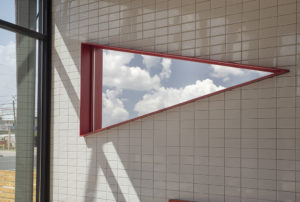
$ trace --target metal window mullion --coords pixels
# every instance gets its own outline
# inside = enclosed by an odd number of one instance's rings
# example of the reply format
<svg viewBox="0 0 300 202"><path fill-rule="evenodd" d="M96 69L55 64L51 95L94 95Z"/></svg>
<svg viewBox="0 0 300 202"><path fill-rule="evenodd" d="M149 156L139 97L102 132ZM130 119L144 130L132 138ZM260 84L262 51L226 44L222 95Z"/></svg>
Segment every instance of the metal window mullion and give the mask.
<svg viewBox="0 0 300 202"><path fill-rule="evenodd" d="M21 26L19 25L14 24L0 19L0 28L14 32L20 34L36 39L41 40L46 40L46 35L40 33L29 29Z"/></svg>
<svg viewBox="0 0 300 202"><path fill-rule="evenodd" d="M38 160L39 172L38 180L39 186L37 189L37 201L46 202L50 201L50 135L50 129L51 107L51 41L51 0L39 0L39 29L44 37L45 38L40 42L39 59L40 60L39 65L39 93L38 97L39 101L38 109L39 137L39 156Z"/></svg>

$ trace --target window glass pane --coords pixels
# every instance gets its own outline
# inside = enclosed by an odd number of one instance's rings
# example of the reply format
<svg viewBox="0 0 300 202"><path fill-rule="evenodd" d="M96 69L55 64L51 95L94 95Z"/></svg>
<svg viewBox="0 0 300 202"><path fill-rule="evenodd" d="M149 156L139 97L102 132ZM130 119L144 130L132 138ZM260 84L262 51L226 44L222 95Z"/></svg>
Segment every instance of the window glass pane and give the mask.
<svg viewBox="0 0 300 202"><path fill-rule="evenodd" d="M7 21L11 23L15 23L15 4L14 0L3 0L1 1L0 14L0 19L3 20Z"/></svg>
<svg viewBox="0 0 300 202"><path fill-rule="evenodd" d="M229 88L233 86L254 80L272 74L269 72L260 71L206 63L145 55L119 51L107 50L103 50L103 69L98 72L103 72L102 92L102 128L106 127L169 107L212 93Z"/></svg>
<svg viewBox="0 0 300 202"><path fill-rule="evenodd" d="M36 106L37 92L36 78L37 72L37 40L0 29L0 201L35 201L36 180L37 132L37 104Z"/></svg>
<svg viewBox="0 0 300 202"><path fill-rule="evenodd" d="M32 30L38 31L38 0L1 0L0 3L0 19L3 20L28 28Z"/></svg>

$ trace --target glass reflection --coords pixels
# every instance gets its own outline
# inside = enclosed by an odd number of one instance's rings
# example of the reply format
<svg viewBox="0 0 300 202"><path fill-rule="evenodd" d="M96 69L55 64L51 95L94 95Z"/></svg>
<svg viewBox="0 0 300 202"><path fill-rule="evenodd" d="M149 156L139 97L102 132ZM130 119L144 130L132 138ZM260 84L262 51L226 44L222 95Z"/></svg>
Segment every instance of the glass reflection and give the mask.
<svg viewBox="0 0 300 202"><path fill-rule="evenodd" d="M0 40L0 131L0 201L36 201L36 183L37 149L37 107L36 103L37 95L37 67L36 40L25 36L0 29L0 36L3 36Z"/></svg>
<svg viewBox="0 0 300 202"><path fill-rule="evenodd" d="M103 50L103 77L102 100L102 128L146 114L168 107L220 90L242 83L270 74L267 72L257 71L209 64L173 59L109 50Z"/></svg>
<svg viewBox="0 0 300 202"><path fill-rule="evenodd" d="M38 31L39 15L39 0L1 0L0 3L1 7L0 8L0 19L20 26L36 31Z"/></svg>

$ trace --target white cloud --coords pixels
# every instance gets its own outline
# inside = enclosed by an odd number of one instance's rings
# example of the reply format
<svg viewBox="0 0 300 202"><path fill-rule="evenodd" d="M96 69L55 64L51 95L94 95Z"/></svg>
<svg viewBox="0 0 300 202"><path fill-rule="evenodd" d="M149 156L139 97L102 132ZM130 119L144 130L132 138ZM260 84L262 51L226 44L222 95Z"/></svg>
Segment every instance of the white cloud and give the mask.
<svg viewBox="0 0 300 202"><path fill-rule="evenodd" d="M0 67L1 68L3 68L4 65L6 65L10 67L14 67L15 70L16 60L16 46L15 42L11 41L6 45L0 45L0 55L1 59L0 63L2 67Z"/></svg>
<svg viewBox="0 0 300 202"><path fill-rule="evenodd" d="M170 88L160 87L159 89L152 92L144 95L142 99L135 105L134 110L140 115L148 113L167 107L195 98L220 90L225 88L222 86L216 86L211 79L206 79L202 81L198 80L194 84L185 86L184 88Z"/></svg>
<svg viewBox="0 0 300 202"><path fill-rule="evenodd" d="M247 71L251 74L255 74L259 77L267 76L268 75L273 74L269 72L259 71L253 70L249 70Z"/></svg>
<svg viewBox="0 0 300 202"><path fill-rule="evenodd" d="M118 96L122 94L122 90L118 89L119 90L107 90L102 94L103 110L102 115L103 119L102 122L102 126L104 127L124 121L128 119L129 115L128 111L124 108L123 100L121 100Z"/></svg>
<svg viewBox="0 0 300 202"><path fill-rule="evenodd" d="M224 82L229 80L230 78L230 76L241 76L245 74L245 71L239 68L235 68L231 67L216 65L211 65L212 69L213 67L213 72L211 74L212 77L219 78L223 79Z"/></svg>
<svg viewBox="0 0 300 202"><path fill-rule="evenodd" d="M161 57L150 56L146 55L142 55L143 59L143 63L146 67L148 69L152 69L150 68L154 67L158 65L161 59L159 58Z"/></svg>
<svg viewBox="0 0 300 202"><path fill-rule="evenodd" d="M167 78L165 79L169 78L172 72L170 66L171 68L172 60L167 58L163 58L161 64L162 66L162 70L160 74L161 79Z"/></svg>
<svg viewBox="0 0 300 202"><path fill-rule="evenodd" d="M151 76L148 71L144 70L139 67L129 67L128 65L134 57L134 54L122 52L108 51L104 51L103 64L103 74L104 72L103 80L103 84L106 86L120 88L136 90L148 90L152 89L159 88L160 84L160 79L157 75Z"/></svg>
<svg viewBox="0 0 300 202"><path fill-rule="evenodd" d="M244 69L230 67L217 65L211 65L212 69L213 67L213 71L211 74L212 77L219 78L223 80L225 82L230 80L230 78L236 79L233 77L239 77L243 76L248 78L253 77L260 77L265 76L271 74L268 72L254 70Z"/></svg>
<svg viewBox="0 0 300 202"><path fill-rule="evenodd" d="M160 66L161 64L162 68L162 69L159 75L161 79L166 79L170 77L171 73L171 68L172 60L167 58L156 57L154 56L142 55L143 59L143 65L144 63L146 67L149 71L152 67Z"/></svg>

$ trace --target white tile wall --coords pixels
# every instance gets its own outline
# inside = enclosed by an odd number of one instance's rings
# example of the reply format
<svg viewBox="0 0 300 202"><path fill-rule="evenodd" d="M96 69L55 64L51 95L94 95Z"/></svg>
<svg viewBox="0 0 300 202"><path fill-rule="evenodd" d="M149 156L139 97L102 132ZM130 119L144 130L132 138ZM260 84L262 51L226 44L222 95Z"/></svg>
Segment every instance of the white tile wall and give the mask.
<svg viewBox="0 0 300 202"><path fill-rule="evenodd" d="M284 201L291 202L300 201L300 33L300 1L296 0L75 0L69 1L53 0L53 47L51 143L51 201L122 201L163 202L170 198L176 198L197 201L231 202L240 201ZM284 68L290 70L290 73L192 103L111 129L85 138L79 137L80 42L91 42L129 48L183 55L249 64Z"/></svg>

